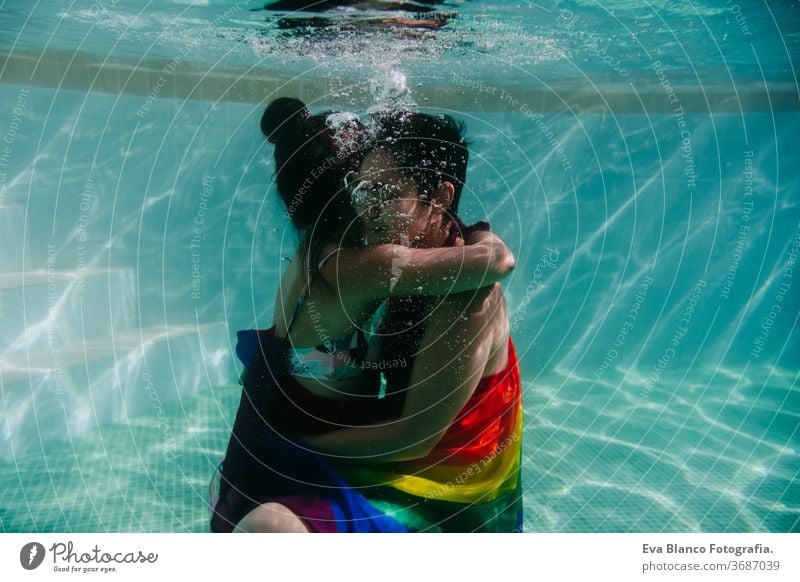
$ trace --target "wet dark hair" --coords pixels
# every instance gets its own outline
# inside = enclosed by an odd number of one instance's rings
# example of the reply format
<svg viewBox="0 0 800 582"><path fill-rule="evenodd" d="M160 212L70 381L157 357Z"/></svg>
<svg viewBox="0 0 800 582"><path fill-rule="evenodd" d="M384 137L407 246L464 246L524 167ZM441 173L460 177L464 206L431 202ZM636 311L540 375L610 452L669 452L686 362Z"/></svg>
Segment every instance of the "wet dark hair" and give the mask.
<svg viewBox="0 0 800 582"><path fill-rule="evenodd" d="M343 145L336 137L336 130L327 123L330 111L313 116L303 102L295 98L282 97L271 102L262 115L260 127L269 142L275 145L274 155L276 166L275 180L277 192L284 204L286 212L299 236L304 265L313 277L322 247L329 240L340 241L358 229L358 219L344 186L344 177L349 171L357 170L363 157L363 147L352 147L359 139ZM348 121L350 131L366 136L363 125L356 120Z"/></svg>
<svg viewBox="0 0 800 582"><path fill-rule="evenodd" d="M445 114L432 115L418 112L402 111L376 115L375 147L389 153L400 171L423 191L432 196L445 180L453 183L455 191L449 212L455 215L458 210L461 194L465 183L469 154L467 141L464 136L466 130L464 124Z"/></svg>

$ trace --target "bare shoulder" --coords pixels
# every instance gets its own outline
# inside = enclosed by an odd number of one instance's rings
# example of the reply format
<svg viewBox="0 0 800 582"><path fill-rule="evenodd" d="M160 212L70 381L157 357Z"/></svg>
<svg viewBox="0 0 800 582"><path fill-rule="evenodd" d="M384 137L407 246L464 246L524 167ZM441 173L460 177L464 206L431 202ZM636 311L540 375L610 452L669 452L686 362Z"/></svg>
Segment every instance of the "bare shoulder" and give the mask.
<svg viewBox="0 0 800 582"><path fill-rule="evenodd" d="M459 309L472 314L488 314L503 304L503 295L502 288L496 283L474 290L450 294L444 296L441 303L442 307L453 309Z"/></svg>
<svg viewBox="0 0 800 582"><path fill-rule="evenodd" d="M333 258L325 263L321 272L322 276L329 281L335 281L338 276L340 280L344 277L357 277L369 274L383 267L387 261L391 261L392 249L395 245L380 245L369 247L341 247ZM322 257L338 249L335 245L331 244L324 247Z"/></svg>
<svg viewBox="0 0 800 582"><path fill-rule="evenodd" d="M497 283L472 291L450 294L442 297L432 305L429 325L440 329L444 327L454 330L458 330L464 334L470 336L490 334L494 335L497 328L501 327L506 316L502 289Z"/></svg>
<svg viewBox="0 0 800 582"><path fill-rule="evenodd" d="M365 248L340 247L333 242L329 242L320 249L319 261L325 260L319 273L319 277L324 280L328 287L334 287L338 288L344 285L346 286L353 276L357 276L355 269L364 263L366 259L364 252ZM330 257L326 261L325 257Z"/></svg>

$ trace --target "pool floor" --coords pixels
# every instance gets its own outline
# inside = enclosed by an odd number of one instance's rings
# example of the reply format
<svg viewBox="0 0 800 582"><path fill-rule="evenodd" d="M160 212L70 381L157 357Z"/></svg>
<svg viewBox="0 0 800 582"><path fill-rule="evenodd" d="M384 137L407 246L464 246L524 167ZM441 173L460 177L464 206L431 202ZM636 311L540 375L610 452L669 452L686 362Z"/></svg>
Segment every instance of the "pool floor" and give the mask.
<svg viewBox="0 0 800 582"><path fill-rule="evenodd" d="M641 378L632 371L598 384L572 374L526 383L524 453L525 531L558 532L800 532L800 488L798 484L797 413L800 396L792 374L766 369L743 378L717 370L712 382L666 377L643 399L638 388ZM0 465L0 530L7 532L206 532L209 514L207 503L209 479L226 445L240 389L239 385L221 386L164 411L171 433L150 413L123 423L106 425L88 435ZM173 461L165 453L165 434L175 435Z"/></svg>

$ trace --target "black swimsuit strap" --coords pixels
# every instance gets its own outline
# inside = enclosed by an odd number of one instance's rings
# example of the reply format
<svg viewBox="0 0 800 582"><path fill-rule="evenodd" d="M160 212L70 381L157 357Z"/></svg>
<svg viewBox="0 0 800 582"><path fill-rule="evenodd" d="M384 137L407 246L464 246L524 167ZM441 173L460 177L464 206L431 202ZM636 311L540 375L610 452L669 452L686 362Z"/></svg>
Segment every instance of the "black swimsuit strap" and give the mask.
<svg viewBox="0 0 800 582"><path fill-rule="evenodd" d="M329 253L318 262L317 270L314 276L311 280L307 281L299 296L291 317L287 326L287 338L300 313L314 280L328 260L338 253L342 249L339 247Z"/></svg>

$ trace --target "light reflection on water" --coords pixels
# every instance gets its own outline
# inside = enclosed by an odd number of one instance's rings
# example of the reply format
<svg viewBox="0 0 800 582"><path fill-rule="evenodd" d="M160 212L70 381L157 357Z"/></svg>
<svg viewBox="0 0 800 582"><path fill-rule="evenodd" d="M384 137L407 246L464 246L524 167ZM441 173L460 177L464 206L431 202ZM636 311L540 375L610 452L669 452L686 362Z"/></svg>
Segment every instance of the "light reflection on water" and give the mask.
<svg viewBox="0 0 800 582"><path fill-rule="evenodd" d="M763 68L756 71L733 40L738 24L723 9L695 6L713 32L732 36L717 47L738 57L720 69L698 31L677 30L666 44L655 15L639 18L639 3L615 2L617 22L639 21L638 43L618 33L601 39L608 53L625 59L633 75L624 79L591 60L583 41L553 9L547 18L522 19L522 31L510 31L503 9L491 23L474 1L443 29L389 39L384 30L288 37L272 31L253 36L265 15L239 12L207 36L193 58L206 63L224 54L229 63L251 63L255 55L288 75L313 65L329 91L314 107L365 108L362 92L378 74L405 73L411 98L430 86L452 88L452 72L501 83L512 99L494 96L494 111L477 108L479 86L460 84L460 103L436 102L465 121L472 144L471 168L461 209L467 221L488 218L515 251L519 266L504 286L525 384L524 475L527 531L793 531L800 517L798 479L798 284L789 270L798 236L797 108L703 112L705 80L748 83L764 71L770 83L786 82L787 67L769 34L759 37ZM0 354L4 400L2 461L0 527L6 531L204 531L208 480L225 447L239 392L231 342L238 328L269 327L276 280L295 243L275 201L270 153L257 129L262 103L213 102L160 95L145 110L146 95L68 90L1 84L2 103L26 103L20 112L0 110L0 135L17 127L3 169L0 228L4 252L0 256ZM647 54L628 49L659 45L662 63L681 65L669 73L687 116L624 107L613 114L564 107L540 113L522 97L532 78L570 80L580 72L628 88L610 104L635 103L640 91L658 86ZM119 56L172 56L193 27L209 23L217 2L176 16L174 5L132 19L133 1L99 27L84 49L101 53L119 39ZM71 12L52 47L63 49L88 30L90 14ZM20 49L30 49L56 11L35 17ZM0 35L6 44L20 6L13 3ZM607 17L583 10L583 31ZM763 33L765 18L748 13L749 23ZM330 60L345 47L362 49L339 61ZM282 64L273 57L289 43L294 47ZM695 69L681 61L683 49L697 59ZM681 130L689 131L690 158L685 147ZM676 18L665 4L658 17Z"/></svg>

